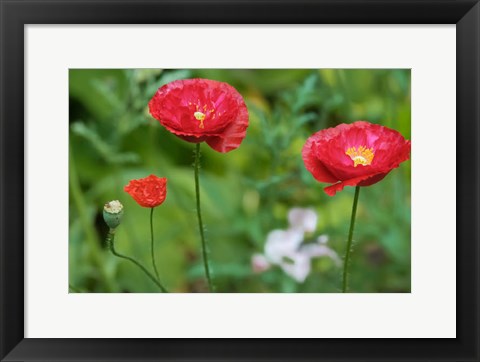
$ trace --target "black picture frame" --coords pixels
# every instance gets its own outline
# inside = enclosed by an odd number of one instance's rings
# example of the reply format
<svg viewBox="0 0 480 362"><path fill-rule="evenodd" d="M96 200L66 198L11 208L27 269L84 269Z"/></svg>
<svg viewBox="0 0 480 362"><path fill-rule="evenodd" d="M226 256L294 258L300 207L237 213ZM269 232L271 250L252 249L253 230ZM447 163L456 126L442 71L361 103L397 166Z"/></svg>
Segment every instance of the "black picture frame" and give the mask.
<svg viewBox="0 0 480 362"><path fill-rule="evenodd" d="M478 0L404 1L373 0L311 1L302 0L258 1L251 0L219 1L198 1L106 0L92 1L46 0L0 0L1 22L1 52L0 193L1 250L0 361L168 361L172 360L193 361L283 361L292 360L341 361L479 361L479 207L480 43L480 5ZM230 23L251 24L456 24L457 96L456 138L457 252L457 338L450 339L200 339L24 339L24 206L26 201L24 191L24 25L29 24L163 24L226 24ZM442 181L446 172L453 172L446 168L433 177L432 182L448 182L451 176Z"/></svg>

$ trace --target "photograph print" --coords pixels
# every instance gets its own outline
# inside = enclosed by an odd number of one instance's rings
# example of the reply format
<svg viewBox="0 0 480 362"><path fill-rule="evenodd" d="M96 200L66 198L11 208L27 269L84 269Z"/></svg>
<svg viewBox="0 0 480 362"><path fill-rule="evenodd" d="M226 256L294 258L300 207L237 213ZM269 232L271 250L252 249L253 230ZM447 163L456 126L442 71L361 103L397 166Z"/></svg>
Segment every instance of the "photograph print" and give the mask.
<svg viewBox="0 0 480 362"><path fill-rule="evenodd" d="M69 69L69 293L411 293L411 73L409 69Z"/></svg>

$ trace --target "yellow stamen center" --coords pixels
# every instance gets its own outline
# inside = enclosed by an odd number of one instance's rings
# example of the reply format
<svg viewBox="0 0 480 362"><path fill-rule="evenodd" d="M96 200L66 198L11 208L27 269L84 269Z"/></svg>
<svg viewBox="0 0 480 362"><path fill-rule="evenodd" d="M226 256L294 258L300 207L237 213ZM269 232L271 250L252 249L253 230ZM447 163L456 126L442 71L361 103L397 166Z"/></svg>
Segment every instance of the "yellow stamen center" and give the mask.
<svg viewBox="0 0 480 362"><path fill-rule="evenodd" d="M194 111L194 116L200 123L199 127L203 129L204 127L204 126L203 122L206 116L204 113L197 111L195 113Z"/></svg>
<svg viewBox="0 0 480 362"><path fill-rule="evenodd" d="M356 166L360 164L366 166L371 164L374 157L374 155L373 148L366 148L365 146L361 146L357 148L355 147L351 147L346 150L345 154L349 156L354 162L354 167L358 167Z"/></svg>

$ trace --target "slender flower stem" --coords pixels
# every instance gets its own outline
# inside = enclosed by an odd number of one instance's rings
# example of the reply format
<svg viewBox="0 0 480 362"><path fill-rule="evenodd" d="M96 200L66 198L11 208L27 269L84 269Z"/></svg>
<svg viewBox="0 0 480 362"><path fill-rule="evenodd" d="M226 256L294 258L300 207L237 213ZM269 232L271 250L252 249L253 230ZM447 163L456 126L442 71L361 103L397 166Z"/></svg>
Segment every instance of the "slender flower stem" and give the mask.
<svg viewBox="0 0 480 362"><path fill-rule="evenodd" d="M151 253L152 263L157 280L160 281L159 274L156 266L154 250L154 241L153 222L153 217L154 207L151 208L150 217L150 223L151 243Z"/></svg>
<svg viewBox="0 0 480 362"><path fill-rule="evenodd" d="M207 243L205 239L200 204L199 174L200 162L200 143L197 143L195 150L195 159L194 163L195 177L196 204L198 220L200 234L202 246L203 259L205 271L210 292L213 292L213 287L211 278L210 271L208 256L208 248Z"/></svg>
<svg viewBox="0 0 480 362"><path fill-rule="evenodd" d="M350 227L345 255L344 262L343 279L343 283L342 292L345 293L347 292L347 284L349 259L350 257L352 241L353 234L355 222L356 213L358 201L359 196L360 186L356 186L355 191L354 199L352 209Z"/></svg>
<svg viewBox="0 0 480 362"><path fill-rule="evenodd" d="M114 230L110 229L106 239L106 242L109 248L113 255L117 256L117 257L125 259L133 263L143 271L160 289L160 290L165 293L169 293L168 292L158 280L142 265L137 261L131 257L120 254L115 250L114 241L115 233L114 235Z"/></svg>

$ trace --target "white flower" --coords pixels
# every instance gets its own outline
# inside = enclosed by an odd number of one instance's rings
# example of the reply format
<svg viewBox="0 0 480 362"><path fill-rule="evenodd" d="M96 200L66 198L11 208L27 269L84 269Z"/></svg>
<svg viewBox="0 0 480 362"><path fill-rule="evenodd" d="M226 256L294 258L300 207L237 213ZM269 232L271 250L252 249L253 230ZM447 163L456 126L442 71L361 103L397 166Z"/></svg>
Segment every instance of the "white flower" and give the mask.
<svg viewBox="0 0 480 362"><path fill-rule="evenodd" d="M324 235L320 235L317 239L317 243L321 244L325 244L327 243L329 239L327 235L323 234Z"/></svg>
<svg viewBox="0 0 480 362"><path fill-rule="evenodd" d="M331 249L325 245L321 244L314 243L312 244L308 244L301 247L300 251L311 258L316 258L325 256L329 257L339 266L341 265L341 261L336 252Z"/></svg>
<svg viewBox="0 0 480 362"><path fill-rule="evenodd" d="M271 265L263 254L258 253L253 255L252 256L251 260L252 270L256 273L260 273L265 271L269 269Z"/></svg>
<svg viewBox="0 0 480 362"><path fill-rule="evenodd" d="M317 225L318 217L316 213L313 209L301 208L291 208L288 213L288 217L289 223L291 228L301 230L305 232L314 232Z"/></svg>
<svg viewBox="0 0 480 362"><path fill-rule="evenodd" d="M341 261L336 253L326 245L328 238L327 234L318 236L316 242L308 244L302 245L305 233L315 231L318 218L316 213L313 209L295 208L291 208L288 214L290 228L286 230L275 229L268 234L264 249L264 255L260 254L254 254L251 259L253 272L261 272L267 270L272 264L280 266L283 271L299 283L303 283L311 272L311 259L325 256L331 258L337 265L341 265Z"/></svg>
<svg viewBox="0 0 480 362"><path fill-rule="evenodd" d="M271 263L276 264L280 264L285 256L292 256L296 251L299 247L303 240L303 232L296 230L273 230L268 234L266 243L265 244L265 256Z"/></svg>
<svg viewBox="0 0 480 362"><path fill-rule="evenodd" d="M287 260L284 260L280 265L283 271L299 283L303 283L307 277L310 273L311 269L311 262L310 257L306 254L299 252L292 254Z"/></svg>

